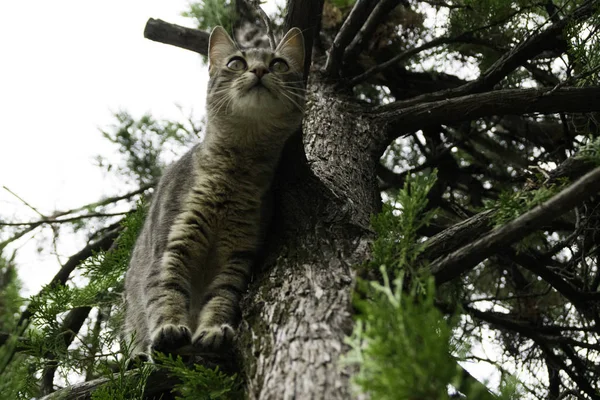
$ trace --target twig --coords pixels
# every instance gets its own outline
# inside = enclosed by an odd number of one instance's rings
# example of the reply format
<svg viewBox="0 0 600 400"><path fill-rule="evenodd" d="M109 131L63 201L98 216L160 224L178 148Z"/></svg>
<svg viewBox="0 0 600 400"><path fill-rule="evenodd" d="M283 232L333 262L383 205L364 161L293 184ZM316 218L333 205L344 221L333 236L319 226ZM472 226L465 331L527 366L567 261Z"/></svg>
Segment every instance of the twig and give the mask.
<svg viewBox="0 0 600 400"><path fill-rule="evenodd" d="M44 215L38 210L22 198L14 192L7 187L5 186L3 186L3 188L19 200L25 205L43 218L46 218L46 216Z"/></svg>
<svg viewBox="0 0 600 400"><path fill-rule="evenodd" d="M471 269L501 248L517 241L539 228L539 227L560 216L600 190L600 166L585 175L567 188L544 203L536 207L503 226L494 230L482 238L434 261L429 267L438 284L450 281Z"/></svg>
<svg viewBox="0 0 600 400"><path fill-rule="evenodd" d="M458 41L459 37L456 38L440 37L424 44L400 53L383 63L370 68L363 73L351 79L349 83L350 86L354 86L366 80L372 76L402 61L407 59L420 52L434 47Z"/></svg>
<svg viewBox="0 0 600 400"><path fill-rule="evenodd" d="M14 223L4 222L0 222L0 226L37 226L45 224L50 224L70 222L75 221L80 219L95 218L111 217L116 216L121 216L126 214L131 211L123 211L125 212L111 213L94 213L71 217L67 218L59 219L46 219L38 221L22 222Z"/></svg>

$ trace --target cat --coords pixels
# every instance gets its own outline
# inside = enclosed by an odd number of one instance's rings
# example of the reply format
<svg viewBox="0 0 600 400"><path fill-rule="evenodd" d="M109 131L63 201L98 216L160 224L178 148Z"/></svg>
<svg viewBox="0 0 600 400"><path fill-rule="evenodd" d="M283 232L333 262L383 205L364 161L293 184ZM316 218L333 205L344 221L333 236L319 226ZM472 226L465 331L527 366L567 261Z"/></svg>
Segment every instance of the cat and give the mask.
<svg viewBox="0 0 600 400"><path fill-rule="evenodd" d="M223 27L214 27L209 39L209 81L207 97L207 126L204 140L166 170L154 194L147 218L134 248L125 280L125 334L132 342L131 355L147 358L155 351L172 352L190 344L203 350L218 351L233 342L236 325L241 317L239 301L251 277L251 268L262 245L268 213L269 189L284 143L301 125L304 103L303 75L304 61L304 39L299 28L290 28L275 50L238 48Z"/></svg>

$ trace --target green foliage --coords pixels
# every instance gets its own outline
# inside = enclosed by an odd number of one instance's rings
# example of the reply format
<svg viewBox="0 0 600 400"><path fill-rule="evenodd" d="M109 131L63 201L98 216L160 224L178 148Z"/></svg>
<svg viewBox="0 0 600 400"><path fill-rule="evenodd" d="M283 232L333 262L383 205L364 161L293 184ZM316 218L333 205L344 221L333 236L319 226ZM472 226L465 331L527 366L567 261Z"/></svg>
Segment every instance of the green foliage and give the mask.
<svg viewBox="0 0 600 400"><path fill-rule="evenodd" d="M180 356L175 359L170 355L157 354L155 358L161 367L167 370L169 374L180 379L182 382L174 387L173 392L181 393L177 400L234 400L243 398L243 394L242 387L236 374L230 376L222 372L216 367L214 370L201 365L195 364L192 369L183 362Z"/></svg>
<svg viewBox="0 0 600 400"><path fill-rule="evenodd" d="M433 211L425 212L428 203L427 194L435 183L437 173L435 169L430 175L418 175L414 177L408 177L403 188L398 193L395 201L391 203L384 203L382 212L372 217L372 225L377 234L377 239L372 246L372 258L368 263L368 267L377 268L383 265L396 272L409 268L412 272L416 271L414 263L418 255L423 249L422 244L418 240L418 230L428 224L434 215Z"/></svg>
<svg viewBox="0 0 600 400"><path fill-rule="evenodd" d="M20 297L19 292L21 285L17 277L15 265L13 264L14 253L12 258L5 258L0 251L0 332L7 333L13 333L0 348L0 370L2 370L2 379L0 379L0 392L4 398L11 399L17 399L26 398L20 395L22 388L27 386L34 393L37 387L33 382L29 375L29 366L24 356L18 354L9 364L9 358L15 349L18 343L18 338L22 332L16 330L16 323L18 320L18 314L23 303L23 299Z"/></svg>
<svg viewBox="0 0 600 400"><path fill-rule="evenodd" d="M399 275L391 285L385 267L381 266L384 284L369 282L369 299L355 301L360 313L352 334L347 341L352 349L345 359L346 363L359 365L359 373L352 379L355 385L374 399L448 399L448 385L453 382L460 373L455 362L450 355L455 350L451 344L452 332L451 325L434 306L435 289L433 279L429 279L424 295L414 290L409 293L403 293L403 274Z"/></svg>
<svg viewBox="0 0 600 400"><path fill-rule="evenodd" d="M113 329L94 333L89 328L87 334L80 332L79 338L83 345L71 350L67 348L64 338L66 334L62 324L67 313L77 307L97 307L101 310L114 310L117 315L121 300L120 291L131 250L143 223L145 212L143 204L139 203L137 210L128 215L122 222L123 230L111 250L95 254L81 264L82 273L78 280L81 285L48 285L42 289L41 294L30 299L29 308L32 313L31 326L23 335L27 340L25 353L16 356L6 368L0 388L10 383L16 398L29 398L38 396L39 384L39 373L48 366L47 354L52 354L59 366L59 373L63 373L66 380L69 374L77 373L82 374L89 371L106 371L111 379L115 379L108 368L108 356L116 357L114 349L118 342L117 334ZM140 385L134 382L125 386L111 385L107 393L113 394L127 391ZM1 351L9 351L5 345ZM97 356L98 352L105 355Z"/></svg>
<svg viewBox="0 0 600 400"><path fill-rule="evenodd" d="M537 189L520 191L506 191L499 194L497 201L486 203L486 208L496 209L497 211L494 216L494 226L501 226L514 219L536 206L541 204L557 194L565 185L564 181L559 183L547 184L542 183Z"/></svg>
<svg viewBox="0 0 600 400"><path fill-rule="evenodd" d="M596 165L600 165L600 137L595 137L591 136L587 138L587 143L581 147L575 157L592 163Z"/></svg>
<svg viewBox="0 0 600 400"><path fill-rule="evenodd" d="M127 370L125 364L127 359L123 357L118 361L120 365L119 373L113 375L110 370L105 372L108 377L108 382L97 389L92 393L92 400L140 400L144 398L143 395L146 382L153 369L153 365L147 364L141 365L136 369L136 373L130 372L124 372Z"/></svg>
<svg viewBox="0 0 600 400"><path fill-rule="evenodd" d="M352 349L343 361L347 364L356 364L360 370L352 380L360 390L373 398L382 399L410 398L415 399L448 399L447 387L458 375L457 367L451 355L456 349L451 345L452 331L452 322L446 320L434 305L435 287L432 277L422 277L419 284L413 283L407 293L403 292L405 272L417 273L414 262L423 249L418 240L417 231L431 220L433 211L425 212L427 204L427 194L435 183L436 171L429 175L408 177L403 188L398 194L394 203L385 205L383 211L372 219L372 225L378 235L372 246L372 259L369 263L371 268L379 267L384 283L359 281L359 287L364 297L356 299L355 304L359 312L353 334L346 340ZM392 271L397 278L390 284L387 271Z"/></svg>
<svg viewBox="0 0 600 400"><path fill-rule="evenodd" d="M102 130L102 135L112 143L118 145L119 151L125 158L123 165L116 166L116 170L125 177L132 178L139 184L143 185L155 182L161 174L165 164L164 156L165 150L174 150L176 145L182 145L187 148L190 143L198 138L200 128L191 123L187 127L184 123L165 120L160 121L147 114L136 120L128 112L120 111L115 114L118 123L106 130ZM97 160L99 165L109 171L115 169L115 165L98 155Z"/></svg>
<svg viewBox="0 0 600 400"><path fill-rule="evenodd" d="M110 305L118 303L120 299L120 292L123 285L123 277L128 265L131 250L143 224L145 216L145 208L140 201L136 210L130 214L122 221L123 233L116 239L115 244L111 250L104 252L97 253L83 262L81 266L82 272L82 277L86 278L86 284L82 287L62 285L47 286L42 290L42 294L31 298L29 306L35 316L32 322L39 326L48 326L57 324L57 317L60 313L65 312L76 307Z"/></svg>
<svg viewBox="0 0 600 400"><path fill-rule="evenodd" d="M17 277L16 269L12 259L7 259L3 257L2 252L0 252L0 331L9 332L15 328L16 319L14 318L18 315L19 309L23 301L19 294L19 292L21 285Z"/></svg>
<svg viewBox="0 0 600 400"><path fill-rule="evenodd" d="M569 40L570 52L570 56L575 58L574 76L576 85L581 86L598 85L600 82L600 35L598 29L600 25L600 7L597 8L593 16L584 23L570 23L566 36Z"/></svg>
<svg viewBox="0 0 600 400"><path fill-rule="evenodd" d="M344 364L356 367L358 371L353 378L355 388L375 399L412 399L435 400L449 399L449 387L461 388L470 399L495 399L483 384L472 380L463 386L463 369L457 362L468 349L468 343L459 342L453 332L459 321L458 314L447 318L435 305L439 295L433 278L427 273L424 265L416 265L417 258L424 248L417 232L431 220L435 211L427 210L427 196L436 179L436 170L429 175L409 177L392 204L386 204L380 214L373 217L372 224L377 236L372 246L372 259L369 263L370 269L378 266L383 282L358 280L357 286L359 294L355 299L354 303L358 311L353 332L346 340L352 350L341 360ZM515 398L516 383L505 381L500 398L508 400ZM390 282L389 273L396 277Z"/></svg>
<svg viewBox="0 0 600 400"><path fill-rule="evenodd" d="M198 29L211 31L210 30L218 25L223 26L226 31L230 33L233 31L233 25L237 18L236 12L232 2L227 0L205 0L203 1L189 4L189 10L182 12L182 16L191 18L195 20Z"/></svg>

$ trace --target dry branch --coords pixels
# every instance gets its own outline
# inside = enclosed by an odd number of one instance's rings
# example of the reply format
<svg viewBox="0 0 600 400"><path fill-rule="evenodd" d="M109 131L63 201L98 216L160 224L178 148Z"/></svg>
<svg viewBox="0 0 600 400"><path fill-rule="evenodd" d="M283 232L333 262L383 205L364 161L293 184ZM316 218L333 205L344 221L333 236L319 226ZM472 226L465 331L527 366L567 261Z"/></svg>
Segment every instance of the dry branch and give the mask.
<svg viewBox="0 0 600 400"><path fill-rule="evenodd" d="M304 71L304 80L307 81L309 71L312 60L312 55L313 43L319 34L321 18L324 0L287 0L287 12L284 25L286 31L293 27L299 28L303 33L305 48Z"/></svg>
<svg viewBox="0 0 600 400"><path fill-rule="evenodd" d="M151 18L147 21L144 33L144 37L151 40L193 51L206 56L208 53L208 41L210 35L206 32L169 23L158 19Z"/></svg>
<svg viewBox="0 0 600 400"><path fill-rule="evenodd" d="M600 190L600 166L581 178L564 190L544 203L536 207L503 226L494 230L482 238L432 262L429 267L438 284L450 281L471 269L504 246L509 245L523 238L540 227L565 213L595 194Z"/></svg>
<svg viewBox="0 0 600 400"><path fill-rule="evenodd" d="M600 111L600 87L587 87L583 88L564 88L555 90L551 88L533 89L512 89L500 90L408 106L405 104L413 102L396 102L375 108L372 112L374 116L390 126L389 135L382 147L385 148L389 142L401 135L437 124L450 124L495 115L520 115L530 113L538 113L547 114L563 112L583 113L587 112Z"/></svg>
<svg viewBox="0 0 600 400"><path fill-rule="evenodd" d="M389 15L392 10L394 10L399 3L407 4L406 0L401 1L399 0L380 0L369 15L364 24L347 48L344 54L344 59L352 59L360 54L378 27Z"/></svg>
<svg viewBox="0 0 600 400"><path fill-rule="evenodd" d="M367 0L357 0L336 36L331 47L326 63L325 68L326 73L332 76L339 73L339 69L343 56L345 50L348 45L354 38L368 16L368 9L371 2Z"/></svg>

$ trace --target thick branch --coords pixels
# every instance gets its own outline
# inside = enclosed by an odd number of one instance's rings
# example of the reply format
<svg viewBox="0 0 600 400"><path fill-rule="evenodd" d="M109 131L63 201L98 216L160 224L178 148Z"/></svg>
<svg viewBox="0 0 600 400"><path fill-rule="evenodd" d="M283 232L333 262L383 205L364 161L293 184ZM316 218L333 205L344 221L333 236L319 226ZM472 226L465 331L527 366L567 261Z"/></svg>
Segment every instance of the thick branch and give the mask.
<svg viewBox="0 0 600 400"><path fill-rule="evenodd" d="M320 31L320 24L324 0L288 0L287 5L288 12L285 18L285 28L288 30L293 27L297 27L303 32L305 48L304 78L307 79L312 59L312 52L313 44Z"/></svg>
<svg viewBox="0 0 600 400"><path fill-rule="evenodd" d="M368 0L357 0L352 9L336 36L331 47L325 66L325 70L328 75L332 76L339 72L344 52L346 48L355 36L368 16L368 10L371 2Z"/></svg>
<svg viewBox="0 0 600 400"><path fill-rule="evenodd" d="M600 185L600 166L581 178L564 190L544 203L536 207L498 229L494 230L484 237L471 243L452 253L433 262L430 268L438 284L449 281L471 269L501 248L517 241L531 233L543 225L565 213L599 191Z"/></svg>
<svg viewBox="0 0 600 400"><path fill-rule="evenodd" d="M390 141L403 134L409 133L436 124L449 124L466 121L488 116L513 114L518 115L529 113L542 113L546 114L562 112L584 113L585 112L600 111L600 87L587 87L583 88L566 88L554 90L550 88L534 89L514 89L500 90L414 105L407 107L405 102L397 102L375 108L374 115L390 126L389 137L382 147L386 146Z"/></svg>
<svg viewBox="0 0 600 400"><path fill-rule="evenodd" d="M111 378L101 378L85 382L60 390L45 396L39 400L85 400L92 399L92 394L98 389L114 380L122 379L118 373ZM144 398L157 399L165 395L169 394L173 387L180 382L177 378L170 377L168 374L160 370L155 370L150 375L147 380L144 390ZM126 379L130 380L135 378L139 378L139 373L135 371L126 372Z"/></svg>
<svg viewBox="0 0 600 400"><path fill-rule="evenodd" d="M400 0L380 0L370 14L362 27L356 35L344 53L344 59L351 59L355 57L360 53L379 25L388 17L390 12L400 3Z"/></svg>
<svg viewBox="0 0 600 400"><path fill-rule="evenodd" d="M206 32L169 23L158 19L151 18L147 21L144 33L144 37L151 40L171 45L196 52L206 56L208 53L208 41L210 35Z"/></svg>

